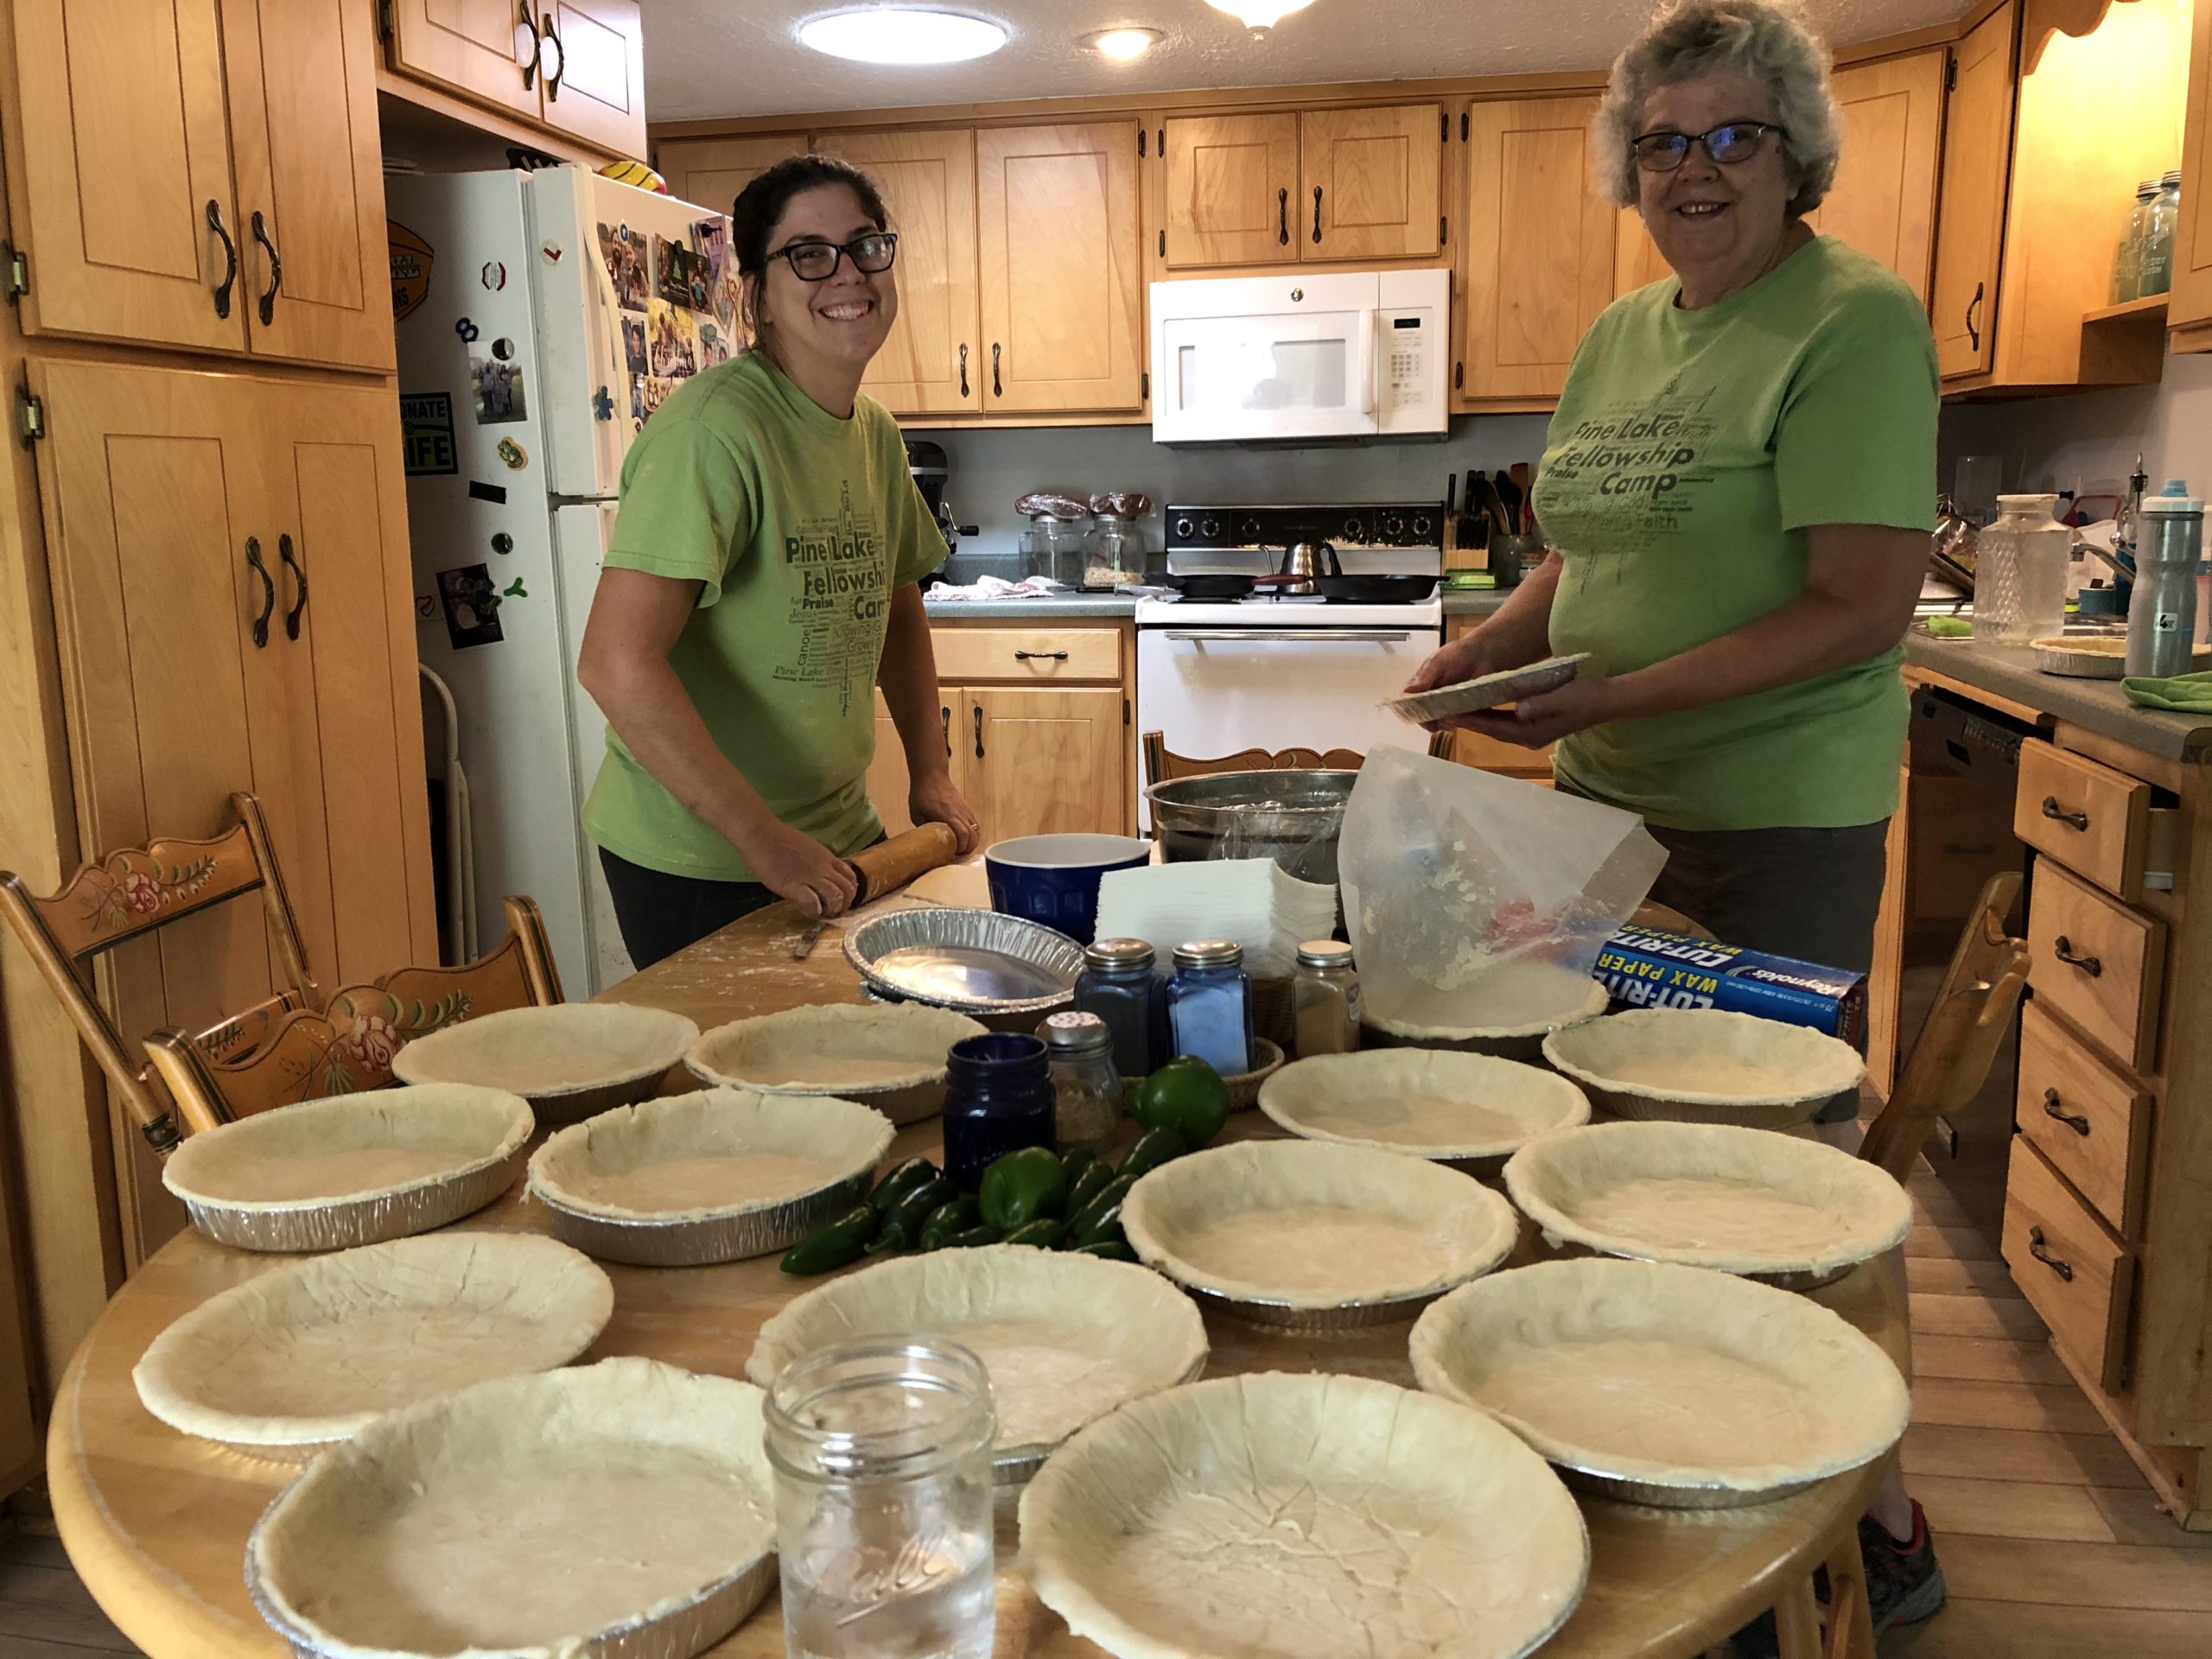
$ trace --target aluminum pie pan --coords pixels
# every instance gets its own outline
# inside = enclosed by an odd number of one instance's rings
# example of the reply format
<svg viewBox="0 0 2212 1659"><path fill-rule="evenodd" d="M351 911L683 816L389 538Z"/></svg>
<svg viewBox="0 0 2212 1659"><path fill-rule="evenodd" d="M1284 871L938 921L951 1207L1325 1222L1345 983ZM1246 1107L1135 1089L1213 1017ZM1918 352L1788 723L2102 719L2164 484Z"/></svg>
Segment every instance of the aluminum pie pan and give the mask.
<svg viewBox="0 0 2212 1659"><path fill-rule="evenodd" d="M632 1266L678 1268L709 1266L783 1251L861 1201L874 1181L871 1170L779 1204L733 1214L664 1220L619 1219L566 1207L533 1185L531 1195L549 1211L548 1232L555 1238L595 1258Z"/></svg>
<svg viewBox="0 0 2212 1659"><path fill-rule="evenodd" d="M1623 1503L1667 1510L1712 1511L1747 1508L1774 1502L1808 1491L1832 1476L1787 1482L1767 1488L1746 1490L1709 1484L1669 1484L1637 1479L1548 1459L1566 1484L1577 1491Z"/></svg>
<svg viewBox="0 0 2212 1659"><path fill-rule="evenodd" d="M1043 1014L1069 1002L1085 962L1083 946L1065 934L1026 919L979 908L930 907L887 912L848 931L842 944L847 959L868 985L896 1000L918 1002L976 1015Z"/></svg>
<svg viewBox="0 0 2212 1659"><path fill-rule="evenodd" d="M1081 1431L1080 1427L1052 1446L1025 1448L993 1456L992 1467L994 1488L1003 1491L1025 1485L1067 1440ZM1197 1381L1205 1374L1207 1358L1203 1355L1170 1387L1180 1387Z"/></svg>
<svg viewBox="0 0 2212 1659"><path fill-rule="evenodd" d="M559 1650L575 1659L690 1659L735 1630L763 1602L777 1580L777 1559L772 1550L705 1587L681 1605L664 1613L607 1628ZM284 1639L296 1659L359 1659L358 1649L324 1647L287 1619L267 1592L257 1568L257 1552L248 1548L244 1574L251 1599L266 1623ZM257 1535L270 1512L266 1510L253 1531Z"/></svg>
<svg viewBox="0 0 2212 1659"><path fill-rule="evenodd" d="M1246 1322L1291 1333L1352 1331L1414 1319L1456 1285L1409 1297L1346 1302L1318 1308L1297 1306L1279 1300L1241 1298L1177 1279L1173 1281L1201 1305L1217 1308Z"/></svg>
<svg viewBox="0 0 2212 1659"><path fill-rule="evenodd" d="M1417 723L1477 712L1559 689L1574 679L1591 654L1586 652L1550 657L1536 663L1416 693L1409 693L1385 700L1382 706L1409 722Z"/></svg>
<svg viewBox="0 0 2212 1659"><path fill-rule="evenodd" d="M526 1165L530 1149L526 1142L507 1154L397 1192L279 1209L230 1205L188 1198L184 1200L192 1227L212 1242L250 1251L273 1253L320 1253L381 1243L437 1230L486 1207L511 1189Z"/></svg>

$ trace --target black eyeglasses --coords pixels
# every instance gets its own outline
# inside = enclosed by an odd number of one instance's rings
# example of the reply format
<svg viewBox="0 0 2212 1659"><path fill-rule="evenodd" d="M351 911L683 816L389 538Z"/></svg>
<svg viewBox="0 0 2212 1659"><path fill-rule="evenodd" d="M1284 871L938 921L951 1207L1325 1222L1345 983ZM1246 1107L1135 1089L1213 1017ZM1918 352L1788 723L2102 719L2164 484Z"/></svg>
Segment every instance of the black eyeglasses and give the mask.
<svg viewBox="0 0 2212 1659"><path fill-rule="evenodd" d="M810 283L821 283L833 277L842 259L849 257L858 271L874 275L890 269L894 261L898 234L887 232L868 232L842 245L822 241L806 241L791 244L770 254L767 257L785 259L797 278Z"/></svg>
<svg viewBox="0 0 2212 1659"><path fill-rule="evenodd" d="M1746 162L1757 153L1765 136L1770 133L1787 139L1786 129L1774 124L1753 121L1732 121L1718 125L1701 134L1691 135L1671 130L1658 130L1637 136L1630 143L1637 164L1650 172L1671 172L1681 167L1693 143L1700 145L1712 162L1729 166Z"/></svg>

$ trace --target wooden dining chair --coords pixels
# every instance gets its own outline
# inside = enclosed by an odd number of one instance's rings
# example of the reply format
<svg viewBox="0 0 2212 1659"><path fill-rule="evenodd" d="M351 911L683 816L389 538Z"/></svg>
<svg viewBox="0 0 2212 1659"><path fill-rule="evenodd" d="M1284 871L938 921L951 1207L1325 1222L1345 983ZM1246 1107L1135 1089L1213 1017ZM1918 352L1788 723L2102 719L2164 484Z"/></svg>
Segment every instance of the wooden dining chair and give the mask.
<svg viewBox="0 0 2212 1659"><path fill-rule="evenodd" d="M59 891L41 898L12 872L0 871L0 909L156 1154L165 1155L180 1139L173 1103L144 1063L136 1060L93 991L90 964L105 953L216 905L259 893L266 930L277 951L286 985L267 1000L184 1042L212 1058L241 1056L289 1014L321 1007L321 995L308 970L297 924L290 908L258 801L242 791L228 797L234 823L219 836L203 840L157 838L139 848L118 849L79 868Z"/></svg>
<svg viewBox="0 0 2212 1659"><path fill-rule="evenodd" d="M265 1039L244 1056L219 1061L176 1030L157 1031L143 1042L150 1066L176 1104L189 1133L201 1133L246 1116L301 1101L385 1087L393 1081L392 1059L404 1042L479 1014L563 1001L561 984L537 906L527 897L512 896L502 901L510 931L497 947L474 962L457 967L403 967L369 984L343 988L321 1009L298 1008L275 1022Z"/></svg>
<svg viewBox="0 0 2212 1659"><path fill-rule="evenodd" d="M1174 754L1166 749L1163 732L1153 731L1143 734L1141 741L1146 780L1154 783L1236 772L1294 769L1357 770L1364 761L1363 753L1347 749L1318 750L1303 747L1272 752L1255 747L1212 760ZM1452 741L1450 732L1433 734L1427 750L1433 758L1448 758Z"/></svg>

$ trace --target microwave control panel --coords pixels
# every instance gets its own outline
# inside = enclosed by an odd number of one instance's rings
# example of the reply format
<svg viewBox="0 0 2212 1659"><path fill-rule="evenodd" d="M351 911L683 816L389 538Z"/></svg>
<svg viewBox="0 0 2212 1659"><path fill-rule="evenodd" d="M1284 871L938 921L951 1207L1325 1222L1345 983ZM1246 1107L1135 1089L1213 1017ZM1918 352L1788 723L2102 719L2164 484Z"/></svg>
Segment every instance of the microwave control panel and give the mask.
<svg viewBox="0 0 2212 1659"><path fill-rule="evenodd" d="M1379 429L1433 429L1443 405L1445 377L1441 365L1445 348L1439 313L1427 307L1382 310L1376 315L1377 398L1376 415Z"/></svg>

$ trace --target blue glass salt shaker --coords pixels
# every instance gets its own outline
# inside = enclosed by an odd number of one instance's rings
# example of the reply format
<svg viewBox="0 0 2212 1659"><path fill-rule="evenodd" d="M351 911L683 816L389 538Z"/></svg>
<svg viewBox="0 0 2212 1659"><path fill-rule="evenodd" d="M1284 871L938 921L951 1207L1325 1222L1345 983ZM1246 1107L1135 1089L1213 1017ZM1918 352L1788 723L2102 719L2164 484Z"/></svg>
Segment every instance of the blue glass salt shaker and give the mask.
<svg viewBox="0 0 2212 1659"><path fill-rule="evenodd" d="M1074 1008L1096 1015L1111 1033L1116 1068L1125 1082L1146 1076L1168 1056L1164 982L1155 970L1155 957L1151 945L1141 940L1121 938L1097 941L1085 950L1085 965L1074 992Z"/></svg>
<svg viewBox="0 0 2212 1659"><path fill-rule="evenodd" d="M1173 954L1175 968L1166 992L1172 1049L1177 1056L1190 1055L1204 1059L1224 1077L1249 1071L1253 1033L1249 979L1243 968L1243 947L1230 941L1199 941L1179 945Z"/></svg>
<svg viewBox="0 0 2212 1659"><path fill-rule="evenodd" d="M945 1174L963 1192L976 1192L987 1166L1003 1154L1033 1146L1054 1147L1056 1096L1050 1079L1046 1046L1033 1035L994 1033L963 1039L951 1046L947 1056L948 1089L942 1114Z"/></svg>

